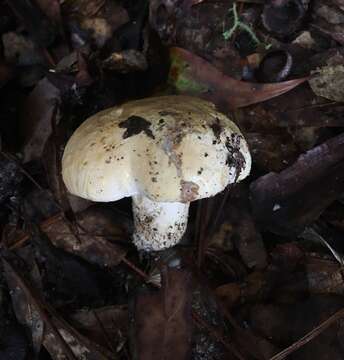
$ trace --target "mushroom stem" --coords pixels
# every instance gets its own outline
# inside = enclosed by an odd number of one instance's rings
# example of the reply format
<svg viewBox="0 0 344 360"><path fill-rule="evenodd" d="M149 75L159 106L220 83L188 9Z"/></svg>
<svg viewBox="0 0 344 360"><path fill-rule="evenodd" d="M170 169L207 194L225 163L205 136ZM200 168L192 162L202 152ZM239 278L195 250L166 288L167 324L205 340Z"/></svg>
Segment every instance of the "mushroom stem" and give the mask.
<svg viewBox="0 0 344 360"><path fill-rule="evenodd" d="M152 251L157 251L174 246L182 238L187 226L189 207L189 203L173 202L159 202L153 201L144 196L138 195L132 197L133 203L133 212L135 228L133 239L135 244L139 250Z"/></svg>

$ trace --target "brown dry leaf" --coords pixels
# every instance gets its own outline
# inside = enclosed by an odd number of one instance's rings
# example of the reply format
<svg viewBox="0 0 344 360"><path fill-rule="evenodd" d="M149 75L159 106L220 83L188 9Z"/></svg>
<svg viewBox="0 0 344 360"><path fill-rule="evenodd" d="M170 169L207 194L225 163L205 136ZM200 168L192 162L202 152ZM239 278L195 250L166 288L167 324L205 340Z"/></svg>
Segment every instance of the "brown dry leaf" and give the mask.
<svg viewBox="0 0 344 360"><path fill-rule="evenodd" d="M305 263L308 283L308 287L310 292L316 294L333 294L344 295L344 278L341 266L336 261L332 260L318 258L308 256Z"/></svg>
<svg viewBox="0 0 344 360"><path fill-rule="evenodd" d="M185 360L190 358L192 325L191 314L191 299L192 295L191 286L191 274L184 270L170 269L163 270L163 287L157 292L148 291L140 293L136 298L134 313L135 329L135 353L138 360L150 360L157 359L172 360L176 359L181 360Z"/></svg>
<svg viewBox="0 0 344 360"><path fill-rule="evenodd" d="M215 292L218 297L221 301L221 302L225 304L227 308L231 308L238 303L240 299L241 293L240 285L237 283L230 283L218 287Z"/></svg>
<svg viewBox="0 0 344 360"><path fill-rule="evenodd" d="M344 27L344 9L342 5L338 6L339 1L335 0L315 0L312 5L312 9L311 16L312 18L311 27L322 33L343 45L344 43L344 37L343 33Z"/></svg>
<svg viewBox="0 0 344 360"><path fill-rule="evenodd" d="M272 133L272 134L260 132L251 132L244 135L249 145L253 162L257 168L265 172L274 171L281 171L289 164L296 160L299 152L292 139L284 134Z"/></svg>
<svg viewBox="0 0 344 360"><path fill-rule="evenodd" d="M118 1L104 0L66 0L62 6L62 11L67 19L67 22L73 22L77 21L82 28L90 30L92 32L91 36L98 45L102 46L107 39L118 29L129 21L129 15L125 8L120 5Z"/></svg>
<svg viewBox="0 0 344 360"><path fill-rule="evenodd" d="M222 285L217 288L215 292L216 294L226 307L230 308L241 303L245 303L265 299L266 294L268 293L271 286L268 273L264 273L260 271L255 271L250 274L241 282L235 282Z"/></svg>
<svg viewBox="0 0 344 360"><path fill-rule="evenodd" d="M111 54L108 58L104 60L103 64L105 68L123 73L127 73L135 71L145 71L148 66L147 61L145 56L142 52L132 49L124 50L120 52L115 52Z"/></svg>
<svg viewBox="0 0 344 360"><path fill-rule="evenodd" d="M343 301L341 297L325 295L321 296L313 296L307 299L290 304L261 304L251 307L249 323L255 332L261 334L266 338L271 339L274 343L285 344L292 344L300 339L308 333L315 330L321 323L327 320L334 314L343 308ZM298 345L303 345L301 348L295 347L293 353L288 356L276 356L276 359L315 360L322 360L326 359L337 360L342 360L342 348L341 344L342 338L342 321L336 321L332 325L317 332L317 338L310 342L302 341Z"/></svg>
<svg viewBox="0 0 344 360"><path fill-rule="evenodd" d="M55 113L56 108L60 101L60 94L57 88L50 83L46 78L40 80L26 100L21 117L22 123L22 131L25 136L24 144L23 148L24 162L28 162L41 156L46 142L52 131L52 119Z"/></svg>
<svg viewBox="0 0 344 360"><path fill-rule="evenodd" d="M61 20L60 1L58 0L36 0L37 4L40 8L51 21L55 24L61 24Z"/></svg>
<svg viewBox="0 0 344 360"><path fill-rule="evenodd" d="M57 247L81 257L91 263L103 266L114 266L119 264L125 255L125 251L120 247L110 241L124 241L128 236L126 230L120 221L114 221L114 217L112 212L108 210L100 208L90 208L76 215L78 232L77 237L69 222L60 214L52 218L41 226L42 231L47 235L52 243Z"/></svg>
<svg viewBox="0 0 344 360"><path fill-rule="evenodd" d="M4 61L0 59L0 89L10 80L13 75L13 71L11 67L4 62Z"/></svg>
<svg viewBox="0 0 344 360"><path fill-rule="evenodd" d="M291 166L279 173L269 173L259 178L250 185L251 201L253 212L256 218L265 228L274 233L282 235L298 234L309 224L318 218L321 214L344 190L344 134L340 134L300 156L296 162Z"/></svg>
<svg viewBox="0 0 344 360"><path fill-rule="evenodd" d="M70 318L76 328L89 338L104 346L109 346L111 342L111 348L116 348L121 345L121 342L127 337L129 320L128 319L128 309L126 305L115 305L93 309L85 309L79 310L71 315Z"/></svg>
<svg viewBox="0 0 344 360"><path fill-rule="evenodd" d="M344 102L344 65L334 65L332 66L325 66L315 71L312 77L309 81L309 83L314 93L319 96L332 100L339 102Z"/></svg>
<svg viewBox="0 0 344 360"><path fill-rule="evenodd" d="M13 32L7 32L1 36L2 41L4 50L4 57L7 63L12 65L19 66L24 66L43 65L45 61L40 50L30 38L19 33Z"/></svg>
<svg viewBox="0 0 344 360"><path fill-rule="evenodd" d="M15 305L15 311L18 316L25 320L26 326L30 324L26 320L31 318L32 314L37 314L38 318L44 322L44 333L43 344L54 360L105 360L116 359L116 355L85 337L81 335L62 318L56 312L49 304L45 302L35 287L30 284L29 280L23 277L13 265L13 261L8 258L2 260L13 303Z"/></svg>
<svg viewBox="0 0 344 360"><path fill-rule="evenodd" d="M75 213L84 210L94 203L90 201L71 194L67 191L62 178L62 170L61 166L64 147L66 142L67 134L64 124L56 127L51 135L46 142L42 156L42 161L46 174L49 187L55 199L64 211L67 212L71 210Z"/></svg>
<svg viewBox="0 0 344 360"><path fill-rule="evenodd" d="M56 30L50 20L38 5L34 1L30 0L18 0L16 1L8 1L7 3L11 8L16 16L17 16L36 44L40 47L44 48L50 46L54 42L56 35Z"/></svg>
<svg viewBox="0 0 344 360"><path fill-rule="evenodd" d="M237 80L225 75L212 65L203 59L186 50L181 48L174 47L170 49L171 65L169 77L169 81L176 88L179 93L185 93L199 96L212 101L218 105L225 106L233 109L246 106L267 100L280 95L294 88L307 80L307 78L296 79L278 83L270 84L250 83Z"/></svg>
<svg viewBox="0 0 344 360"><path fill-rule="evenodd" d="M26 301L27 299L25 295L21 289L18 289L16 280L11 271L5 266L5 275L7 283L10 289L12 289L11 296L14 310L18 321L30 331L33 350L36 355L39 354L42 344L44 336L44 323L39 314L39 313L32 303ZM28 248L22 248L17 253L25 263L25 270L29 275L32 282L41 294L42 285L40 273L32 251Z"/></svg>
<svg viewBox="0 0 344 360"><path fill-rule="evenodd" d="M106 0L68 0L63 2L63 8L67 14L67 12L73 14L78 14L84 17L88 17L97 16L106 3Z"/></svg>

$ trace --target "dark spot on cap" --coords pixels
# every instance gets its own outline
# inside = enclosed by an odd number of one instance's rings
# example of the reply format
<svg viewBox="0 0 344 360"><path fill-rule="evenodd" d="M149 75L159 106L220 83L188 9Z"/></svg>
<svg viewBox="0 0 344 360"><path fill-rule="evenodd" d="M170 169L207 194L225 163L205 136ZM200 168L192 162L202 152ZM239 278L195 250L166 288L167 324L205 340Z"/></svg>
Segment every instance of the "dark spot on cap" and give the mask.
<svg viewBox="0 0 344 360"><path fill-rule="evenodd" d="M215 137L218 139L219 139L222 131L223 130L220 124L220 122L218 118L217 117L215 121L211 126L210 124L210 128L211 128L213 132Z"/></svg>
<svg viewBox="0 0 344 360"><path fill-rule="evenodd" d="M228 151L228 155L227 157L226 164L229 168L233 168L233 166L236 170L236 177L235 182L236 182L241 172L245 166L246 162L244 157L240 150L240 145L242 138L243 137L239 134L232 134L230 139L228 136L226 139L226 147Z"/></svg>
<svg viewBox="0 0 344 360"><path fill-rule="evenodd" d="M120 128L125 128L126 130L123 135L123 139L125 139L143 132L149 137L150 137L154 140L154 136L150 128L151 124L150 122L143 118L139 116L130 116L128 119L118 124Z"/></svg>
<svg viewBox="0 0 344 360"><path fill-rule="evenodd" d="M178 114L178 113L173 111L167 110L163 111L159 111L159 115L164 116L169 116L167 115L174 116Z"/></svg>
<svg viewBox="0 0 344 360"><path fill-rule="evenodd" d="M155 177L153 177L151 178L152 182L157 182L157 178Z"/></svg>
<svg viewBox="0 0 344 360"><path fill-rule="evenodd" d="M208 157L208 153L204 153L204 157Z"/></svg>

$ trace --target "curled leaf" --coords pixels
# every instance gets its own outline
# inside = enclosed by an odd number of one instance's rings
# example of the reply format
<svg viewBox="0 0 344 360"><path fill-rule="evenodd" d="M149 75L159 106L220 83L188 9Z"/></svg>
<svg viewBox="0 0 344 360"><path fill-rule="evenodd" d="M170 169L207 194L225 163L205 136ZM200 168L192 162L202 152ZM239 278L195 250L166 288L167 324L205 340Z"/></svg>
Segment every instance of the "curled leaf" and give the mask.
<svg viewBox="0 0 344 360"><path fill-rule="evenodd" d="M307 80L306 78L295 79L278 83L269 84L251 83L238 80L225 75L210 63L203 59L184 49L175 47L170 49L171 66L169 76L169 82L176 88L179 93L183 93L200 96L212 101L216 104L226 105L230 108L239 108L264 101L280 95L289 91Z"/></svg>

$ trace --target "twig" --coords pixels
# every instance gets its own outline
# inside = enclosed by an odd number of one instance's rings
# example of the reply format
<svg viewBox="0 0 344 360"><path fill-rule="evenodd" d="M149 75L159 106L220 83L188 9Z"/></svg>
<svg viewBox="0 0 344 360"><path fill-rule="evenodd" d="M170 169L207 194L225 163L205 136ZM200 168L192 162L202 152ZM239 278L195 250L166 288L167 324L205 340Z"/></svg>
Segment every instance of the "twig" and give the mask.
<svg viewBox="0 0 344 360"><path fill-rule="evenodd" d="M222 33L225 40L229 40L237 30L238 29L240 29L248 33L253 41L257 44L261 44L259 40L250 27L239 19L239 16L237 11L237 7L236 3L233 3L232 9L229 11L233 13L233 26L228 30Z"/></svg>
<svg viewBox="0 0 344 360"><path fill-rule="evenodd" d="M155 287L160 288L160 286L159 285L155 283L150 281L150 277L143 271L137 267L131 262L126 258L124 257L123 256L122 260L126 265L138 275L144 280L144 282L148 283L154 286Z"/></svg>
<svg viewBox="0 0 344 360"><path fill-rule="evenodd" d="M280 360L284 359L292 353L299 349L319 335L330 326L340 319L340 318L344 317L344 309L341 309L331 316L308 333L290 346L285 349L272 357L270 360Z"/></svg>

